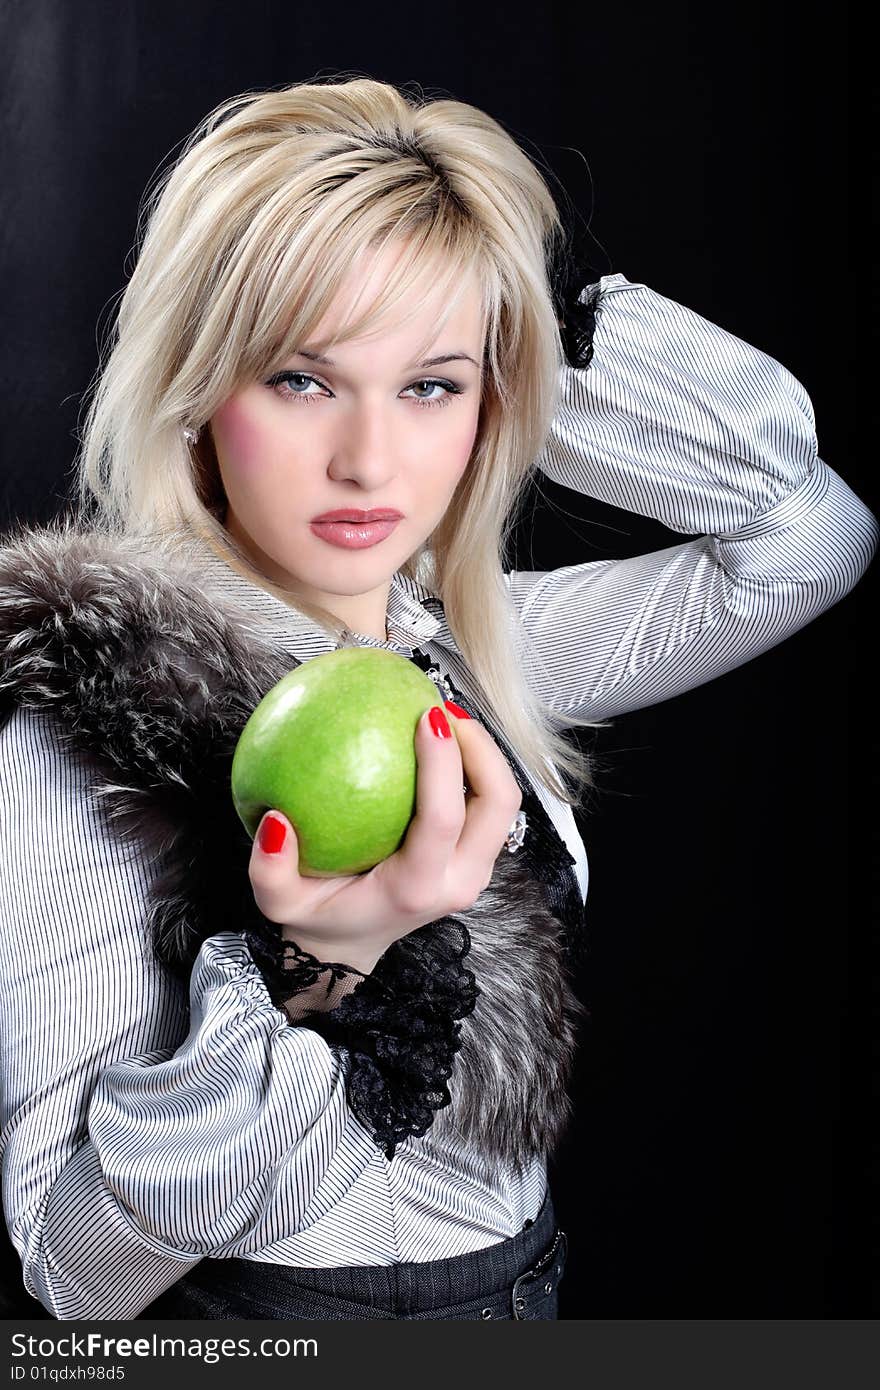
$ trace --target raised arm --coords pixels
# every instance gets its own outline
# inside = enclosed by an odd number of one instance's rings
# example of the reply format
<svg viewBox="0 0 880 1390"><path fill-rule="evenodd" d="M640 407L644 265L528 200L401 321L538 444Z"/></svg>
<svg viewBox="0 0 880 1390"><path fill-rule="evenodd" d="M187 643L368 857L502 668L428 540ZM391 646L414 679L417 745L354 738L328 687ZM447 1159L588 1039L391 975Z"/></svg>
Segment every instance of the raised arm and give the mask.
<svg viewBox="0 0 880 1390"><path fill-rule="evenodd" d="M781 642L841 599L863 574L878 546L878 520L834 470L818 457L813 407L803 386L777 360L655 291L615 273L581 292L582 301L598 292L592 363L586 369L563 367L560 405L538 466L551 480L609 504L647 516L694 539L630 559L603 559L541 572L515 571L505 577L531 643L530 677L551 708L599 720L663 701L735 668Z"/></svg>
<svg viewBox="0 0 880 1390"><path fill-rule="evenodd" d="M271 1000L241 935L226 931L204 942L192 971L189 993L152 957L142 926L150 868L121 850L88 795L90 773L65 747L52 715L20 709L0 733L0 1054L3 1068L2 1153L5 1220L22 1261L25 1287L57 1318L133 1318L203 1257L254 1253L314 1223L376 1156L375 1146L345 1104L343 1064L316 1031L293 1027Z"/></svg>

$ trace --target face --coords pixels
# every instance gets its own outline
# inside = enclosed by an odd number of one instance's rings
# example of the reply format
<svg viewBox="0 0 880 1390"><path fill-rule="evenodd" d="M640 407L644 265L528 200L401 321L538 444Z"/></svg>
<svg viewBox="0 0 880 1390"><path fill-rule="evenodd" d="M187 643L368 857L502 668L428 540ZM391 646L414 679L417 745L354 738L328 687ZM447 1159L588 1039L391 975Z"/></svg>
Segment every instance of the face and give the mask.
<svg viewBox="0 0 880 1390"><path fill-rule="evenodd" d="M353 339L327 350L332 363L315 361L309 344L273 369L270 378L248 385L227 399L211 418L210 426L228 506L225 524L263 575L332 612L354 632L387 641L386 612L391 577L438 525L468 464L477 435L483 351L480 290L473 275L442 332L416 360L443 305L434 295L407 325L385 325L370 338ZM362 549L343 548L331 541L327 526L311 527L315 516L339 509L394 509L403 514L386 536ZM346 309L361 288L368 304L400 252L391 247L369 260L367 276L348 277L314 336L323 339L345 323ZM427 365L427 360L452 354L465 358ZM342 532L363 533L364 527L347 525Z"/></svg>

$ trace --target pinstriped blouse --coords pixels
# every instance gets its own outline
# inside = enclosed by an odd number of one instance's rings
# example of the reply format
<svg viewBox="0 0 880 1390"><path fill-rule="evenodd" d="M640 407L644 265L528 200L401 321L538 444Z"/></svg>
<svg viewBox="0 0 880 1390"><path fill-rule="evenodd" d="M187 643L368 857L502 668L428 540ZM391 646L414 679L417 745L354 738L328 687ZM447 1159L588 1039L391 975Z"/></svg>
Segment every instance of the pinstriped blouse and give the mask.
<svg viewBox="0 0 880 1390"><path fill-rule="evenodd" d="M61 745L51 712L18 710L0 733L0 1142L5 1220L23 1266L24 1285L56 1318L132 1318L205 1256L316 1266L434 1260L489 1246L516 1233L543 1203L547 1171L540 1161L520 1178L502 1170L486 1182L464 1145L410 1136L388 1162L346 1106L344 1070L324 1040L274 1007L241 934L225 931L203 942L187 991L150 957L141 928L151 868L122 851L88 794L91 772ZM537 466L556 483L656 520L687 539L635 559L609 559L505 576L513 605L532 644L528 676L549 708L600 720L670 699L758 657L839 601L863 575L878 545L878 520L818 454L813 409L804 387L773 358L648 287L616 274L601 278L592 363L586 371L562 366L560 405ZM474 690L438 600L429 588L395 574L390 590L386 642L355 633L352 640L409 654L419 645L466 695ZM207 552L205 590L234 603L302 661L332 649L333 638ZM584 900L588 883L587 855L570 809L536 786L573 855Z"/></svg>

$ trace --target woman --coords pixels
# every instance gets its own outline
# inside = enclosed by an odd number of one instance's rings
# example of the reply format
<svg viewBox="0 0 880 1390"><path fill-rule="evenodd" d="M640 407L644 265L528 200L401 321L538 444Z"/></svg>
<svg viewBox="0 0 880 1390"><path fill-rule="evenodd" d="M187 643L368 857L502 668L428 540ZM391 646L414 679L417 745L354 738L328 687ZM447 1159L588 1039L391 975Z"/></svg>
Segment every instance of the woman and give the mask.
<svg viewBox="0 0 880 1390"><path fill-rule="evenodd" d="M587 859L571 810L593 782L586 760L564 734L693 688L768 650L837 602L859 579L877 547L877 520L817 453L811 404L802 386L774 359L619 273L565 295L571 269L556 207L538 170L494 120L462 102L418 102L389 85L361 78L244 95L210 113L151 197L143 244L89 410L81 457L80 516L43 529L23 528L0 549L0 832L4 1205L27 1291L57 1318L554 1318L566 1254L545 1172L570 1110L565 1088L582 1009L571 987L587 888ZM251 845L229 803L229 763L244 722L267 690L297 663L346 644L386 647L423 666L453 708L446 728L417 727L418 809L399 851L366 875L322 882L299 876L295 826L270 812ZM503 562L513 516L536 465L557 482L655 518L692 539L634 560L589 562L544 573L507 571ZM354 529L365 547L342 546L321 515L377 507L403 513L388 534Z"/></svg>

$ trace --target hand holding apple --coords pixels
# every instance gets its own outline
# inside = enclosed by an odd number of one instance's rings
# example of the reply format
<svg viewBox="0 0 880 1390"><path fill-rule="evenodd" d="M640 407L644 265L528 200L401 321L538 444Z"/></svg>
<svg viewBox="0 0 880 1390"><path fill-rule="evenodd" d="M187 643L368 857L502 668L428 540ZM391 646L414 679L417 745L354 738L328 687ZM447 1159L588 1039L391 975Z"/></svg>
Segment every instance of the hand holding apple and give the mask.
<svg viewBox="0 0 880 1390"><path fill-rule="evenodd" d="M470 908L489 883L497 857L521 804L521 793L505 757L485 728L475 720L449 721L456 736L436 737L425 714L418 722L414 742L418 766L415 816L411 819L402 847L364 874L321 880L298 872L298 838L289 818L278 815L287 832L278 853L264 853L255 839L248 871L257 904L267 919L283 925L282 936L322 959L344 962L368 973L393 941L440 917ZM463 790L464 772L472 790L466 805Z"/></svg>

